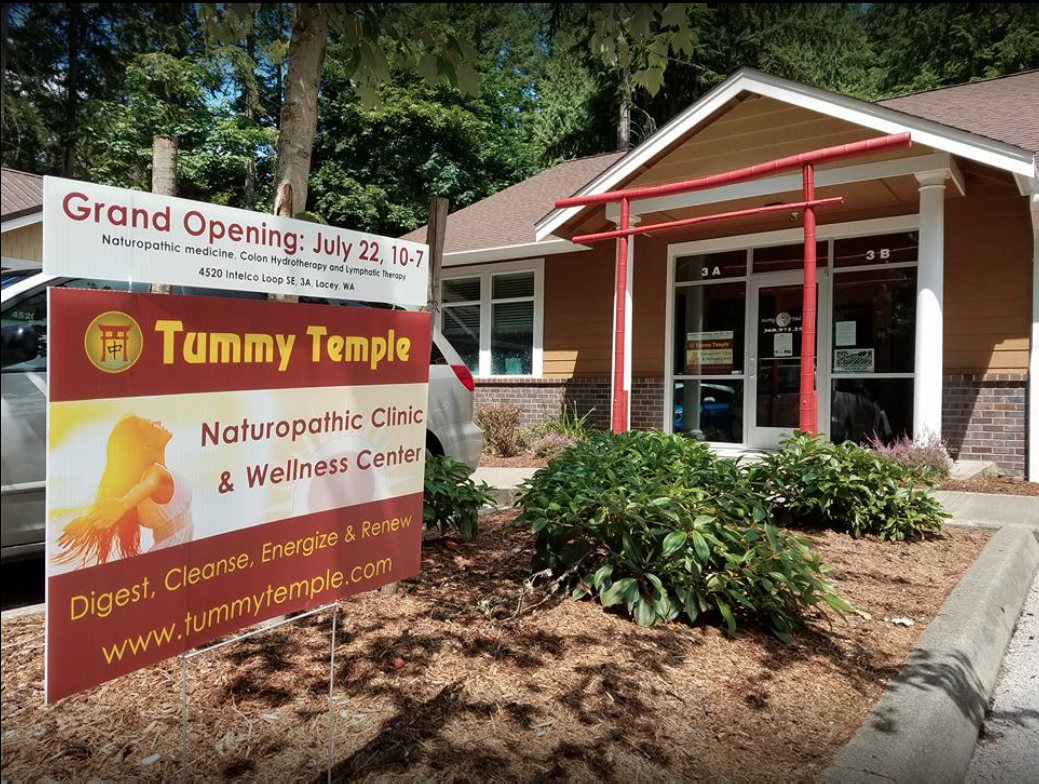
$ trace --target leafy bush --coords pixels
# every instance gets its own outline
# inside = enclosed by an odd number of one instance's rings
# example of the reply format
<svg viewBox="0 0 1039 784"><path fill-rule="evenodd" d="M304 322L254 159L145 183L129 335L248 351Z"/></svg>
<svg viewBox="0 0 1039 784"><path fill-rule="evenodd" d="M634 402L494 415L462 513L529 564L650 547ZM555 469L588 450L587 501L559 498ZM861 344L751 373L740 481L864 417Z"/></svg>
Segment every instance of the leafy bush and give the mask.
<svg viewBox="0 0 1039 784"><path fill-rule="evenodd" d="M524 450L525 442L524 434L520 427L523 415L522 408L512 404L490 404L479 409L476 416L476 422L483 431L485 448L492 454L502 457L512 457Z"/></svg>
<svg viewBox="0 0 1039 784"><path fill-rule="evenodd" d="M854 443L832 444L805 433L796 432L782 441L782 449L768 456L750 469L751 479L769 501L781 523L821 525L859 537L868 534L891 540L910 540L922 537L926 532L938 530L947 514L929 491L916 488L914 472L909 468L884 458Z"/></svg>
<svg viewBox="0 0 1039 784"><path fill-rule="evenodd" d="M753 615L769 625L777 636L787 641L799 621L801 607L825 601L839 612L850 610L825 579L827 568L798 538L771 525L771 511L736 462L714 457L702 443L656 432L631 432L618 435L603 432L573 446L535 474L523 487L517 524L529 524L536 535L535 571L550 569L572 588L574 597L596 596L604 606L622 605L641 626L673 619L683 613L692 621L704 613L718 614L732 633L741 619Z"/></svg>
<svg viewBox="0 0 1039 784"><path fill-rule="evenodd" d="M534 456L540 458L554 458L573 445L575 440L563 434L552 432L542 437L535 442L531 450Z"/></svg>
<svg viewBox="0 0 1039 784"><path fill-rule="evenodd" d="M475 538L478 532L478 514L481 507L492 502L487 484L482 482L478 485L471 479L469 468L464 464L441 456L427 456L425 468L423 523L427 530L435 527L444 535L452 527L456 528L463 540L469 541Z"/></svg>
<svg viewBox="0 0 1039 784"><path fill-rule="evenodd" d="M932 436L918 441L906 436L887 444L875 437L870 442L871 448L877 455L910 469L919 480L932 484L948 477L951 466L951 459L945 443L939 436Z"/></svg>
<svg viewBox="0 0 1039 784"><path fill-rule="evenodd" d="M576 404L564 404L556 417L540 422L530 431L532 438L539 439L552 433L565 436L573 441L584 440L595 431L595 426L588 420L595 409L591 409L582 415L578 416Z"/></svg>

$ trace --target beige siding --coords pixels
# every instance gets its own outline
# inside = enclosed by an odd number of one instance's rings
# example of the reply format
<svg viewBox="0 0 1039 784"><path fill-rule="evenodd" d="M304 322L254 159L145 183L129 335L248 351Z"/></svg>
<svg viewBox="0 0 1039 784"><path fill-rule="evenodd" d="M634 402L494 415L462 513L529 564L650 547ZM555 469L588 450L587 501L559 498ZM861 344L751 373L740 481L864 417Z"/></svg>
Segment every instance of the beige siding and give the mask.
<svg viewBox="0 0 1039 784"><path fill-rule="evenodd" d="M882 135L876 131L766 98L751 95L662 157L649 169L632 180L630 186L654 185L743 167L815 149L849 143ZM931 148L915 144L911 149L893 151L860 159L873 161L932 153ZM827 166L847 165L846 161Z"/></svg>
<svg viewBox="0 0 1039 784"><path fill-rule="evenodd" d="M42 262L42 223L37 223L5 232L0 236L0 256Z"/></svg>
<svg viewBox="0 0 1039 784"><path fill-rule="evenodd" d="M949 200L946 205L945 272L944 306L945 324L944 361L946 370L997 371L1025 371L1028 366L1029 337L1031 327L1032 257L1032 238L1027 201L1008 178L1004 183L981 177L968 177L966 198Z"/></svg>

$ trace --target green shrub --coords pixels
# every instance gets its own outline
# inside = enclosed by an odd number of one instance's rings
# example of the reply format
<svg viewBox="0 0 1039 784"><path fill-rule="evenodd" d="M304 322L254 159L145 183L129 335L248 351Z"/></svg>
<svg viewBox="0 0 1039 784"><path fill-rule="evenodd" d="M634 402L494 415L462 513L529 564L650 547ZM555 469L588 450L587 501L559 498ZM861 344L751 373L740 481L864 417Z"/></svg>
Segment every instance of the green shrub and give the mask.
<svg viewBox="0 0 1039 784"><path fill-rule="evenodd" d="M872 450L881 457L893 461L910 469L918 480L933 485L949 476L952 462L945 441L938 436L931 435L920 440L905 436L890 442L886 443L875 437L869 441Z"/></svg>
<svg viewBox="0 0 1039 784"><path fill-rule="evenodd" d="M573 441L583 440L596 431L595 426L588 420L595 409L591 409L584 414L579 416L577 412L577 405L572 404L563 404L557 416L539 423L530 429L531 440L536 441L550 434L556 434L564 436Z"/></svg>
<svg viewBox="0 0 1039 784"><path fill-rule="evenodd" d="M478 514L481 507L492 502L489 492L489 486L485 483L476 484L470 477L470 469L464 464L441 456L427 456L425 467L423 522L427 529L437 528L444 535L452 526L457 529L462 539L469 542L478 534Z"/></svg>
<svg viewBox="0 0 1039 784"><path fill-rule="evenodd" d="M559 433L552 432L543 436L533 443L531 448L531 452L534 457L551 459L557 456L574 444L575 440Z"/></svg>
<svg viewBox="0 0 1039 784"><path fill-rule="evenodd" d="M770 626L776 635L788 642L803 607L825 601L839 612L850 610L825 579L827 568L796 536L772 526L770 510L736 462L714 457L706 446L695 441L655 432L631 432L618 435L600 433L571 447L532 477L522 490L519 524L529 524L536 535L535 571L550 569L572 588L574 597L596 596L604 606L621 605L642 626L673 619L683 613L692 621L704 613L721 616L731 634L741 619L753 615Z"/></svg>
<svg viewBox="0 0 1039 784"><path fill-rule="evenodd" d="M520 428L523 415L522 408L512 404L490 404L479 409L476 415L476 423L484 431L484 449L491 454L503 457L511 457L520 453L526 446L525 432Z"/></svg>
<svg viewBox="0 0 1039 784"><path fill-rule="evenodd" d="M782 448L751 468L751 479L772 505L778 521L786 525L806 524L823 526L847 532L856 537L872 533L880 538L899 541L918 539L927 532L939 530L947 514L929 491L915 488L916 478L913 469L882 457L854 443L833 444L804 433L797 432L782 441Z"/></svg>

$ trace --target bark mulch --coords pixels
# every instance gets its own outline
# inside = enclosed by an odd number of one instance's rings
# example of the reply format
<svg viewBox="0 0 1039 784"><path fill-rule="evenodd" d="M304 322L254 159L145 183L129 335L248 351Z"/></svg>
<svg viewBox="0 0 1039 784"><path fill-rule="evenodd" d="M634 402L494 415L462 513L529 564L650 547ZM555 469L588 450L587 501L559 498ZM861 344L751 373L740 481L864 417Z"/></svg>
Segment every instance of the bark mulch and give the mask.
<svg viewBox="0 0 1039 784"><path fill-rule="evenodd" d="M430 538L424 546L424 572L391 597L369 594L343 602L336 661L334 777L342 780L643 780L721 778L737 781L812 779L848 740L986 540L986 531L952 528L919 544L884 543L826 532L807 535L835 570L831 575L842 595L871 616L839 620L813 611L794 648L754 629L730 639L713 627L677 623L647 630L593 603L527 594L522 605L530 609L514 619L532 549L530 533L505 530L513 512L485 517L480 539L472 545ZM171 660L47 707L42 706L43 641L40 615L7 621L2 626L2 774L4 779L169 779L180 775L180 661ZM329 620L315 616L191 661L191 779L226 778L323 781L327 738ZM900 615L916 622L907 628L889 622Z"/></svg>
<svg viewBox="0 0 1039 784"><path fill-rule="evenodd" d="M949 480L944 481L941 486L942 490L1030 496L1039 497L1039 483L1026 481L1022 478L997 476L995 477L981 477L967 481Z"/></svg>

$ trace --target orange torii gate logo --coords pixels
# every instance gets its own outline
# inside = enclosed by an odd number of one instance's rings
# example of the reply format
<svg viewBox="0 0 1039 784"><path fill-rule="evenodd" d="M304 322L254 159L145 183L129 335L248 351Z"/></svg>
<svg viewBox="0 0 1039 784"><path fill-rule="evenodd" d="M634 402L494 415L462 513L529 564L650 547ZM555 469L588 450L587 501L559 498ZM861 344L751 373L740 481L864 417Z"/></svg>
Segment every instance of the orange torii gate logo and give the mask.
<svg viewBox="0 0 1039 784"><path fill-rule="evenodd" d="M84 334L84 348L91 363L99 370L109 373L117 373L125 371L135 364L143 349L143 334L137 322L130 316L120 311L108 311L96 317L90 324Z"/></svg>

